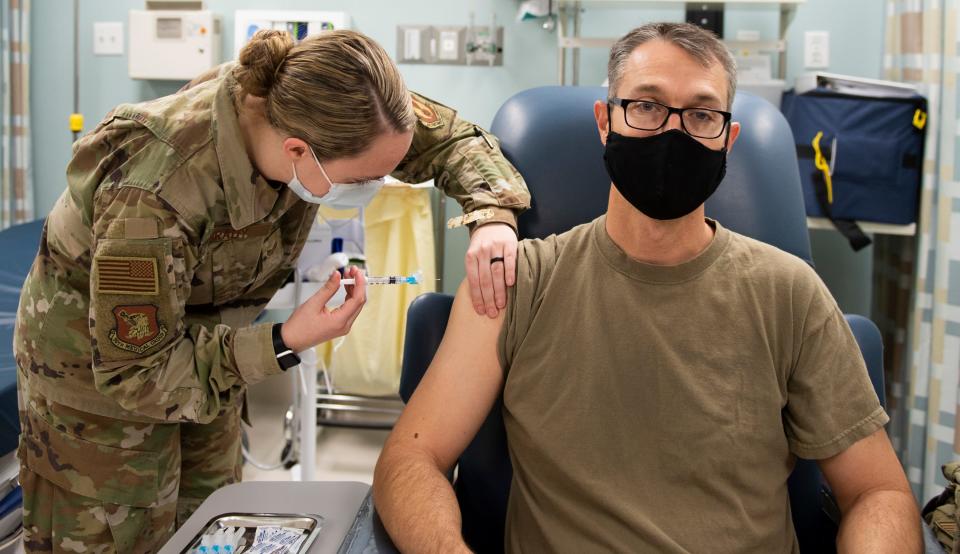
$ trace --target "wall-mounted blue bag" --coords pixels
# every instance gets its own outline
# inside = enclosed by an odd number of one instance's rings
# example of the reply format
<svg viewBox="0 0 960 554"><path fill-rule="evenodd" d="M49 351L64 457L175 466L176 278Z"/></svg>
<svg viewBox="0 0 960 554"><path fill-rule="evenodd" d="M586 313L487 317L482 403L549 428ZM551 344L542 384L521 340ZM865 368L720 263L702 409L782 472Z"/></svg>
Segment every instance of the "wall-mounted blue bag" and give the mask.
<svg viewBox="0 0 960 554"><path fill-rule="evenodd" d="M801 94L789 91L784 94L781 108L791 126L795 138L807 215L830 218L856 250L871 243L856 225L854 220L907 225L916 221L922 169L927 103L921 95L905 97L878 97L842 93L820 87Z"/></svg>

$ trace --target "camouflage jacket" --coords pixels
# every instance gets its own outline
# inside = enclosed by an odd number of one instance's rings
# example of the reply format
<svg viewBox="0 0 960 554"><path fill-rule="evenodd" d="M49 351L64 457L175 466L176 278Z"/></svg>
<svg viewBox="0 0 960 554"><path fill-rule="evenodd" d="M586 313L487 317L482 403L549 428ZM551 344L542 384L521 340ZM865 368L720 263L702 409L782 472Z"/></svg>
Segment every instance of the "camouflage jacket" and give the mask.
<svg viewBox="0 0 960 554"><path fill-rule="evenodd" d="M275 359L269 324L253 325L253 321L293 270L317 208L300 200L286 187L268 183L250 163L241 137L233 95L235 81L228 63L170 96L139 104L118 106L90 133L77 142L67 171L68 187L48 216L37 257L22 290L14 342L21 392L35 392L52 401L97 415L133 421L212 421L223 406L239 402L245 386L281 371ZM416 182L432 179L467 210L496 207L496 220L515 224L515 213L529 206L529 195L519 174L503 157L494 138L441 105L417 95L415 105L419 120L410 151L393 175L402 180Z"/></svg>

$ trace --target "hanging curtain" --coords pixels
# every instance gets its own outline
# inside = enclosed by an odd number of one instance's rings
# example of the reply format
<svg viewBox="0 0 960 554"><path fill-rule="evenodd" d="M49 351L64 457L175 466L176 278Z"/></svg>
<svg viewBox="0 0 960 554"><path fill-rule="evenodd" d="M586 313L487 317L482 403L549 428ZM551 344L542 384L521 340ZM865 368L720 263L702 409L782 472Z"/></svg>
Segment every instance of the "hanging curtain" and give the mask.
<svg viewBox="0 0 960 554"><path fill-rule="evenodd" d="M2 89L2 103L0 107L0 157L2 161L2 180L0 184L0 229L31 220L33 216L33 198L29 116L30 0L0 0L0 85Z"/></svg>
<svg viewBox="0 0 960 554"><path fill-rule="evenodd" d="M887 361L894 399L891 432L918 500L922 502L937 494L945 485L939 466L960 457L960 422L958 418L958 374L960 370L960 181L955 163L957 156L957 44L958 0L887 0L887 18L885 66L886 78L916 84L930 101L918 233L911 248L887 248L884 252L891 263L876 270L886 275L885 285L879 286L878 297L885 294L888 306L909 297L905 327L887 329L894 334L884 344L892 355ZM905 277L912 281L913 294L906 293Z"/></svg>
<svg viewBox="0 0 960 554"><path fill-rule="evenodd" d="M873 236L873 293L871 311L871 318L881 331L883 346L883 361L887 411L891 419L888 430L895 449L902 454L903 450L904 424L906 414L908 373L907 329L912 313L912 294L914 282L916 250L916 236L877 235Z"/></svg>
<svg viewBox="0 0 960 554"><path fill-rule="evenodd" d="M368 287L366 306L354 323L350 334L339 341L331 341L318 347L318 352L326 361L334 390L340 393L373 396L395 396L399 388L402 353L405 335L407 309L416 296L436 290L436 274L433 220L430 191L397 185L387 185L364 210L365 250L366 270L373 275L410 275L418 271L422 272L422 281L417 285Z"/></svg>

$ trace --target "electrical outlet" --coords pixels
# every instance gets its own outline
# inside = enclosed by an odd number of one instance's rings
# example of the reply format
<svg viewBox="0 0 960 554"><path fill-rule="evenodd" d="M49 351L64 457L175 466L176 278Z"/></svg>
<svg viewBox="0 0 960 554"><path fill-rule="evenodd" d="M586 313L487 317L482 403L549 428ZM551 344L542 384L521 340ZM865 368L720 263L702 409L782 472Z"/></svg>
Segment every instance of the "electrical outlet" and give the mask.
<svg viewBox="0 0 960 554"><path fill-rule="evenodd" d="M435 48L435 59L433 63L453 65L461 65L466 63L466 32L467 28L463 26L439 26L434 28Z"/></svg>
<svg viewBox="0 0 960 554"><path fill-rule="evenodd" d="M93 51L95 55L122 55L124 51L123 26L123 22L96 22L94 25L94 40Z"/></svg>
<svg viewBox="0 0 960 554"><path fill-rule="evenodd" d="M438 59L448 61L458 59L462 48L460 40L459 33L455 30L438 30L439 39L438 42L437 55Z"/></svg>
<svg viewBox="0 0 960 554"><path fill-rule="evenodd" d="M804 66L810 69L825 69L829 67L829 32L825 31L805 31Z"/></svg>

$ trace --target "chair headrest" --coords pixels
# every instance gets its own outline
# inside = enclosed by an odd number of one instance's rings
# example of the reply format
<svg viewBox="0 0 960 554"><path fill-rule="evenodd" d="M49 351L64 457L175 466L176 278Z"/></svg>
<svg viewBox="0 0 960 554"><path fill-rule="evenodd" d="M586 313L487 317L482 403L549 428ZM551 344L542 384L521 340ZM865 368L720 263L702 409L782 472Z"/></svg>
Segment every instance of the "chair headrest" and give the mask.
<svg viewBox="0 0 960 554"><path fill-rule="evenodd" d="M610 181L603 164L603 150L593 112L593 102L607 98L607 87L573 87L547 86L522 91L506 101L495 116L490 130L500 138L503 152L525 178L532 195L532 209L521 216L518 222L521 238L540 238L567 230L597 217L606 211ZM810 262L811 256L795 147L789 126L779 109L761 98L745 92L736 94L732 119L741 123L741 132L728 157L728 170L724 180L706 205L706 213L732 230L778 247Z"/></svg>

